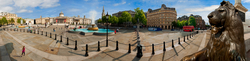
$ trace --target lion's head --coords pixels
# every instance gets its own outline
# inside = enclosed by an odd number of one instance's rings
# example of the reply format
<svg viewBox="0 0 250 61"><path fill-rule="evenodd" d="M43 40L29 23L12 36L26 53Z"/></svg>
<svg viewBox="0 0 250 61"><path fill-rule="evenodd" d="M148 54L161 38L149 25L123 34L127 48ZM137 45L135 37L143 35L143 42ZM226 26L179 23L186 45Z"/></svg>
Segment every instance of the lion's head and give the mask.
<svg viewBox="0 0 250 61"><path fill-rule="evenodd" d="M225 23L228 23L230 21L227 21L232 19L232 16L238 15L237 14L238 11L236 10L235 9L233 5L229 2L227 1L223 1L219 7L219 8L216 9L208 15L209 23L210 21L211 26L219 27L224 26L225 28Z"/></svg>

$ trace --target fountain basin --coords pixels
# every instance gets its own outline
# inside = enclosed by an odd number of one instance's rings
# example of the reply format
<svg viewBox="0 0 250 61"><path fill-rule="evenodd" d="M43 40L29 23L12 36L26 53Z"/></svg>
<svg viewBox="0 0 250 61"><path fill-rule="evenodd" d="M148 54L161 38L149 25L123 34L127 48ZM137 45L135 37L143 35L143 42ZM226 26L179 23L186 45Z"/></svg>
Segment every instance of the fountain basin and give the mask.
<svg viewBox="0 0 250 61"><path fill-rule="evenodd" d="M18 26L18 28L25 28L25 26Z"/></svg>
<svg viewBox="0 0 250 61"><path fill-rule="evenodd" d="M68 31L70 32L77 32L81 33L79 32L92 33L94 32L99 33L107 33L107 29L103 29L95 30L81 29L76 29L75 31L72 29ZM108 33L113 33L115 31L108 29Z"/></svg>

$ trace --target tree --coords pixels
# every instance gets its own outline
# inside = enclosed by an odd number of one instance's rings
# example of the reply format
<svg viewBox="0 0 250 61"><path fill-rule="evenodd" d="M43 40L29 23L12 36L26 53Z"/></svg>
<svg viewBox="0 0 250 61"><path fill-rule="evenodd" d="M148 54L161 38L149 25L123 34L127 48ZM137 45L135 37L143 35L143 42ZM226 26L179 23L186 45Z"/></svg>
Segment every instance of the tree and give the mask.
<svg viewBox="0 0 250 61"><path fill-rule="evenodd" d="M3 17L2 20L3 22L2 23L3 25L8 23L7 19L5 18L7 17Z"/></svg>
<svg viewBox="0 0 250 61"><path fill-rule="evenodd" d="M118 17L114 16L111 17L112 19L113 24L118 24L119 20Z"/></svg>
<svg viewBox="0 0 250 61"><path fill-rule="evenodd" d="M26 21L25 19L21 19L23 20L23 24L27 22Z"/></svg>
<svg viewBox="0 0 250 61"><path fill-rule="evenodd" d="M13 24L15 22L13 18L11 18L10 23Z"/></svg>
<svg viewBox="0 0 250 61"><path fill-rule="evenodd" d="M21 24L21 18L18 18L17 21L17 23Z"/></svg>
<svg viewBox="0 0 250 61"><path fill-rule="evenodd" d="M0 21L0 25L3 25L3 22L1 18Z"/></svg>
<svg viewBox="0 0 250 61"><path fill-rule="evenodd" d="M137 23L138 18L140 20L138 21L145 25L147 25L147 20L145 16L144 12L141 8L141 11L139 7L133 10L135 10L135 15L133 21L132 21L134 24Z"/></svg>
<svg viewBox="0 0 250 61"><path fill-rule="evenodd" d="M98 19L97 22L99 23L103 23L102 20L103 19Z"/></svg>
<svg viewBox="0 0 250 61"><path fill-rule="evenodd" d="M177 22L173 21L172 23L173 27L177 27Z"/></svg>
<svg viewBox="0 0 250 61"><path fill-rule="evenodd" d="M125 11L121 14L122 19L121 19L123 23L126 22L133 22L132 21L132 19L131 14ZM124 26L127 26L127 24L125 23L126 25Z"/></svg>
<svg viewBox="0 0 250 61"><path fill-rule="evenodd" d="M188 25L195 26L196 26L196 22L194 17L192 16L190 16L188 21Z"/></svg>

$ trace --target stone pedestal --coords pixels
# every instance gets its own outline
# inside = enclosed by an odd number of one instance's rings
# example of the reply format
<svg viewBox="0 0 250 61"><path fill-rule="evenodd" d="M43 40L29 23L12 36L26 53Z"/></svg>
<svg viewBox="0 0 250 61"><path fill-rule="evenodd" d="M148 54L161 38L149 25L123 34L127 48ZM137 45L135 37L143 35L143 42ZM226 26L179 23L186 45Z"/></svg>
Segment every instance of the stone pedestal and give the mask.
<svg viewBox="0 0 250 61"><path fill-rule="evenodd" d="M246 32L250 31L250 27L249 29L250 24L250 20L247 20L245 17L245 13L249 10L247 9L241 4L241 0L235 0L235 2L234 6L237 10L241 11L239 13L241 17L244 29L244 32Z"/></svg>

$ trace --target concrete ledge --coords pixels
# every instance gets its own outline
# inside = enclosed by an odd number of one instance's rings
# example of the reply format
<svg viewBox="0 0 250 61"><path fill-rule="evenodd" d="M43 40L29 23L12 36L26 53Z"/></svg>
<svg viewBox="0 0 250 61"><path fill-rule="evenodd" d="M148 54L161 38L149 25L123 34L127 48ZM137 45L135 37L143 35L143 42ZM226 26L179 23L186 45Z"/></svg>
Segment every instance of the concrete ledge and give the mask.
<svg viewBox="0 0 250 61"><path fill-rule="evenodd" d="M106 35L106 33L100 33L94 32L93 35ZM110 33L107 34L109 35L114 35L114 32Z"/></svg>
<svg viewBox="0 0 250 61"><path fill-rule="evenodd" d="M82 31L69 31L67 32L72 33L78 34Z"/></svg>
<svg viewBox="0 0 250 61"><path fill-rule="evenodd" d="M85 35L85 32L81 32L78 34L82 35Z"/></svg>

